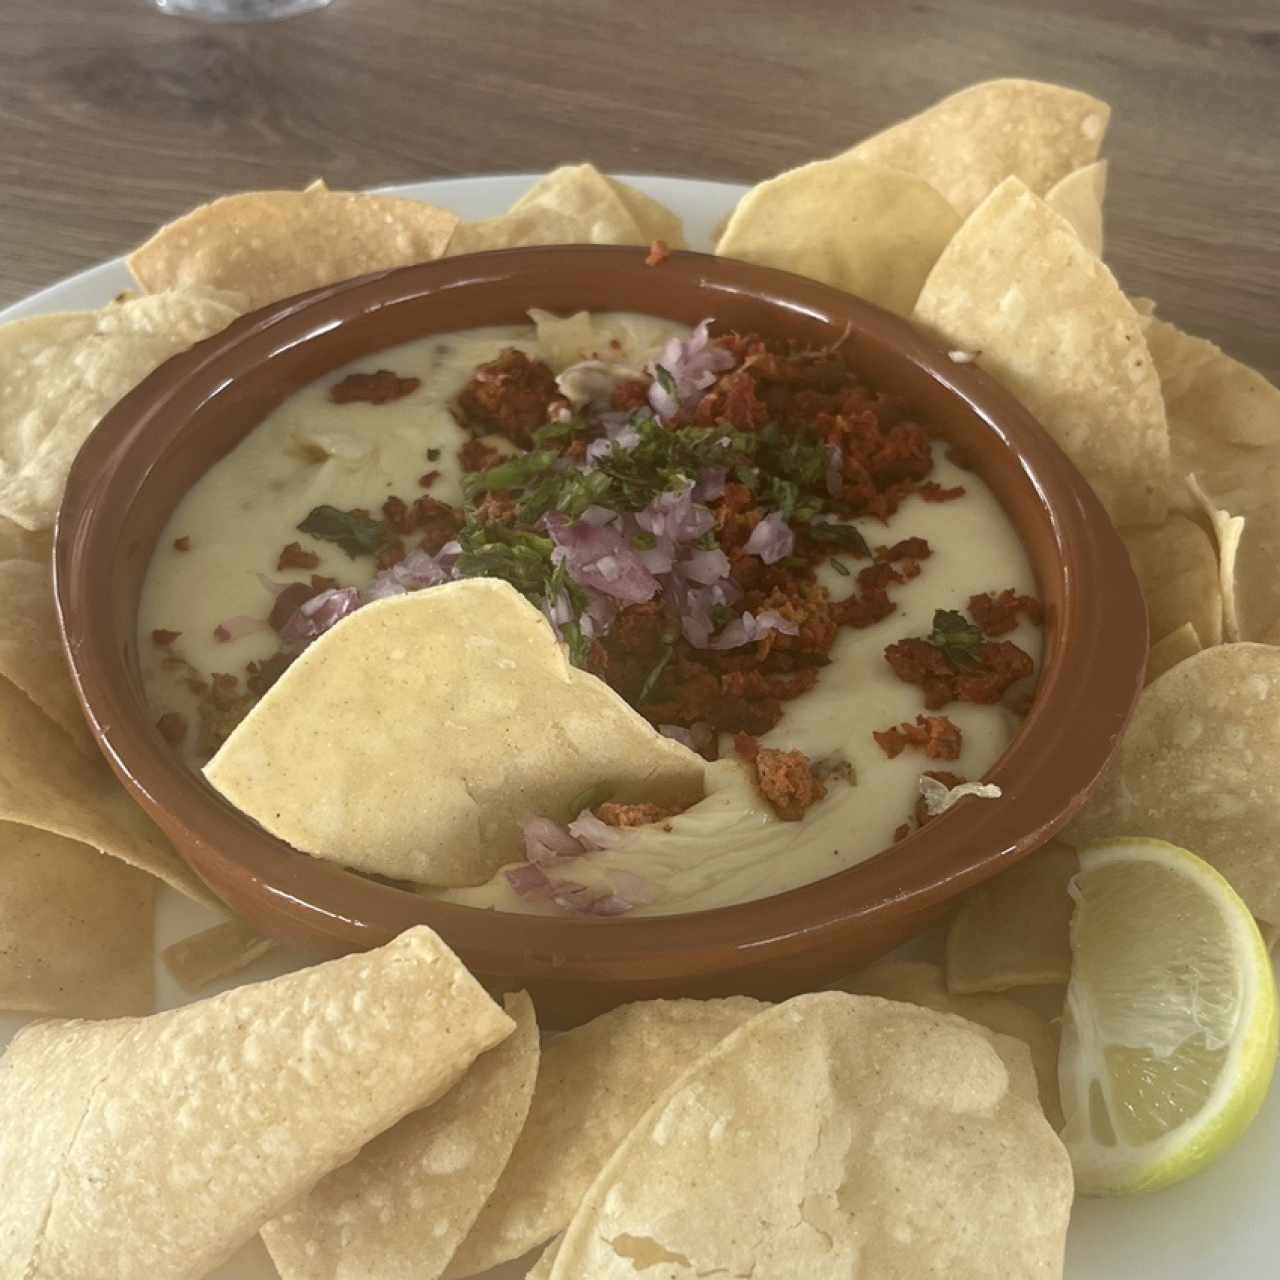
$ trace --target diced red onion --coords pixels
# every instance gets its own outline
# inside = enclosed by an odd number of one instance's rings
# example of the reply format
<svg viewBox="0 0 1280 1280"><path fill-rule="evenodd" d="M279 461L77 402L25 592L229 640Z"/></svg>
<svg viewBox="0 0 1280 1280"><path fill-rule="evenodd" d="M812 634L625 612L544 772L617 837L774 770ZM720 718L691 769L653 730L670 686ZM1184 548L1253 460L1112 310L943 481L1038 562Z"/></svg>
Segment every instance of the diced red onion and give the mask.
<svg viewBox="0 0 1280 1280"><path fill-rule="evenodd" d="M734 357L723 348L713 344L709 334L710 318L701 322L687 339L673 338L667 343L659 357L648 366L646 371L653 377L648 396L650 405L661 418L668 420L675 417L681 410L692 406L704 391L714 383L718 374L734 365ZM659 368L669 376L670 390L658 376Z"/></svg>
<svg viewBox="0 0 1280 1280"><path fill-rule="evenodd" d="M660 734L680 743L692 751L696 749L693 735L688 729L682 726L673 724L659 724L657 727Z"/></svg>
<svg viewBox="0 0 1280 1280"><path fill-rule="evenodd" d="M681 562L681 569L689 579L701 585L710 585L730 575L730 564L728 558L719 547L712 549L699 548L689 553Z"/></svg>
<svg viewBox="0 0 1280 1280"><path fill-rule="evenodd" d="M794 548L794 534L779 512L773 510L758 522L744 546L744 551L758 556L766 564L771 565L789 556Z"/></svg>
<svg viewBox="0 0 1280 1280"><path fill-rule="evenodd" d="M620 839L618 830L601 820L588 810L583 809L573 821L568 824L567 830L587 852L616 847Z"/></svg>
<svg viewBox="0 0 1280 1280"><path fill-rule="evenodd" d="M798 626L773 610L763 610L757 615L747 612L729 622L718 635L707 642L703 647L720 650L737 648L757 641L771 631L789 635L798 635Z"/></svg>
<svg viewBox="0 0 1280 1280"><path fill-rule="evenodd" d="M575 582L627 603L640 603L651 599L660 587L658 581L645 567L634 548L628 546L616 524L592 525L582 521L571 522L557 512L544 517L544 525L556 546L551 556L555 564L566 563Z"/></svg>
<svg viewBox="0 0 1280 1280"><path fill-rule="evenodd" d="M702 470L695 485L693 493L694 498L702 502L714 501L723 496L727 481L727 470L722 467L707 467Z"/></svg>
<svg viewBox="0 0 1280 1280"><path fill-rule="evenodd" d="M582 856L584 852L582 844L562 825L548 818L535 816L525 819L521 826L527 861L544 868L557 866Z"/></svg>

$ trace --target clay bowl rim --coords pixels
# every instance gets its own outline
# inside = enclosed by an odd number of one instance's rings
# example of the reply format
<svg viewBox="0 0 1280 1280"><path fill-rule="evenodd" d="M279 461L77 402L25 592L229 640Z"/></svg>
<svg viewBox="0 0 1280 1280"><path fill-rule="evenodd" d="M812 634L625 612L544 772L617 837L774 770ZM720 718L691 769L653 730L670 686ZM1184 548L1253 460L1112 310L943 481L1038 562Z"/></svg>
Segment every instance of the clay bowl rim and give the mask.
<svg viewBox="0 0 1280 1280"><path fill-rule="evenodd" d="M976 365L957 363L904 320L851 295L788 273L695 253L676 253L658 269L642 266L643 250L598 246L549 246L461 256L345 281L263 307L162 366L108 412L73 464L55 533L55 596L66 652L93 735L128 790L173 838L183 856L212 884L240 881L240 893L292 918L288 932L346 946L374 945L413 923L430 924L477 969L555 981L632 977L658 978L708 972L708 952L718 953L713 973L760 962L760 947L777 956L816 949L885 909L919 910L984 878L1048 840L1078 809L1114 749L1140 692L1147 645L1145 608L1123 544L1089 485L1024 407ZM1000 802L967 800L883 852L833 876L763 899L684 914L599 920L505 913L429 900L297 852L253 823L178 761L156 731L125 656L133 638L115 626L106 589L120 555L101 530L125 518L111 503L134 499L147 480L137 473L148 446L173 429L174 405L188 419L245 369L372 311L479 283L514 285L541 271L594 273L602 268L688 285L705 295L712 316L716 292L745 293L779 313L800 312L869 337L933 380L999 437L1024 481L1037 491L1053 532L1063 597L1033 706L1010 745L985 777L1005 790Z"/></svg>

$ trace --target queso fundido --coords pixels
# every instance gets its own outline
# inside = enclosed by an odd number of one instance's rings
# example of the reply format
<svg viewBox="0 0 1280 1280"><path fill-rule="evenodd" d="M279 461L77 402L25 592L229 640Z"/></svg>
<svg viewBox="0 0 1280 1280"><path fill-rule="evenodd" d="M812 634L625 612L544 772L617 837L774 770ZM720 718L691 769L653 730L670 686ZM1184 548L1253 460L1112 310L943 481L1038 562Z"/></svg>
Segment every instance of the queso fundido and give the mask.
<svg viewBox="0 0 1280 1280"><path fill-rule="evenodd" d="M431 336L333 374L286 401L192 489L173 514L148 573L139 620L144 676L161 732L231 800L296 847L475 906L597 915L682 912L758 898L831 875L891 845L968 791L1009 745L1034 689L1042 619L1028 562L1004 513L978 476L904 404L865 385L836 345L816 350L619 313L565 318L534 311L530 324ZM309 761L320 789L345 795L332 847L269 790L300 791L278 773L295 735L279 708L305 698L319 730L325 711L308 672L348 634L378 625L373 604L477 579L501 579L515 589L493 607L537 610L571 664L607 685L700 781L670 788L622 785L603 763L570 800L531 782L524 810L478 825L485 853L440 863L411 850L441 837L428 780L399 794L405 822L396 836L363 843L362 765L324 763L341 745ZM489 625L481 603L449 643L468 653ZM486 732L484 723L448 713L432 738ZM394 665L431 665L411 644ZM422 671L422 682L450 683L445 672ZM369 708L368 737L386 723ZM538 671L519 651L503 660ZM410 626L439 626L427 612Z"/></svg>

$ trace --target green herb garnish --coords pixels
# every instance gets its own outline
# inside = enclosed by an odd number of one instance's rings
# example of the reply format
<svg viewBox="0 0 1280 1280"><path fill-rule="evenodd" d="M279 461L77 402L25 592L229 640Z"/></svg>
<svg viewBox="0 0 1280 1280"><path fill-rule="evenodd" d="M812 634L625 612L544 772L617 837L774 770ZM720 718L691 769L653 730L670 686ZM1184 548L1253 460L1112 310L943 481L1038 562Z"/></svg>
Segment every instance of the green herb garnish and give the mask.
<svg viewBox="0 0 1280 1280"><path fill-rule="evenodd" d="M932 633L927 637L928 642L940 650L957 667L964 669L974 669L980 665L977 649L984 642L981 630L956 610L939 610L934 613Z"/></svg>
<svg viewBox="0 0 1280 1280"><path fill-rule="evenodd" d="M669 642L664 647L659 659L647 675L636 699L637 705L647 702L673 655L675 646Z"/></svg>
<svg viewBox="0 0 1280 1280"><path fill-rule="evenodd" d="M329 505L320 505L313 509L297 527L298 531L306 533L318 539L335 543L352 558L375 554L385 539L386 528L383 522L372 517L365 511L356 510L344 511Z"/></svg>
<svg viewBox="0 0 1280 1280"><path fill-rule="evenodd" d="M832 568L840 575L846 577L850 576L852 571L841 561L833 557L829 561Z"/></svg>

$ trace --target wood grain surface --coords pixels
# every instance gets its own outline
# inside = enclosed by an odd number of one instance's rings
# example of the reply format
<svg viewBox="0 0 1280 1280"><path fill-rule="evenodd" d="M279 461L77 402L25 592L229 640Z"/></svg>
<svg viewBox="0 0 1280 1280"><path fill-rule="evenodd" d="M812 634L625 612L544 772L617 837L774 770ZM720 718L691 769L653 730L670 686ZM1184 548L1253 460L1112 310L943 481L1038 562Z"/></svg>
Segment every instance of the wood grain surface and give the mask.
<svg viewBox="0 0 1280 1280"><path fill-rule="evenodd" d="M219 27L161 15L145 0L2 0L0 15L0 305L138 243L155 225L218 193L255 187L295 186L321 174L334 186L355 187L438 176L547 168L584 156L613 171L646 171L750 181L835 150L971 81L1005 74L1047 78L1084 88L1113 103L1108 258L1128 290L1157 298L1162 313L1280 379L1280 1L1086 0L1048 5L1040 0L795 0L788 4L728 0L335 0L330 9L275 25Z"/></svg>

